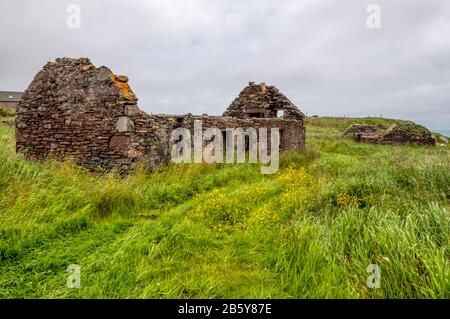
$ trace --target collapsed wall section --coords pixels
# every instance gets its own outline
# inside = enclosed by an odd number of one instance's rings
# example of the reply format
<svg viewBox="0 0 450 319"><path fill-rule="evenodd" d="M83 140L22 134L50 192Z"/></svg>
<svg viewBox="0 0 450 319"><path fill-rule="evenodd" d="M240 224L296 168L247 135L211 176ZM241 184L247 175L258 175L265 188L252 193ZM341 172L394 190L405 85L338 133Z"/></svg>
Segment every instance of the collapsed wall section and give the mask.
<svg viewBox="0 0 450 319"><path fill-rule="evenodd" d="M374 125L364 124L352 124L343 134L344 137L352 137L355 141L376 144L389 144L400 145L404 144L421 145L427 145L434 146L436 142L436 139L428 129L420 125L408 121L404 121L393 125L386 130L386 131L379 127Z"/></svg>

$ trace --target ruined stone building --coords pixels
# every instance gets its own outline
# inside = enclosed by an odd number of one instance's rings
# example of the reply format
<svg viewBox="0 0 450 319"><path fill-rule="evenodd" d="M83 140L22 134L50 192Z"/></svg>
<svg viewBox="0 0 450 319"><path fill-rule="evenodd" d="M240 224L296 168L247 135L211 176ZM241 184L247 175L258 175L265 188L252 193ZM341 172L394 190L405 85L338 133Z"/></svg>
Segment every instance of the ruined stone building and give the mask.
<svg viewBox="0 0 450 319"><path fill-rule="evenodd" d="M295 105L274 86L268 86L264 83L259 84L254 84L254 82L250 82L248 86L244 89L223 114L223 116L227 116L239 118L274 118L279 117L285 119L302 119L304 116Z"/></svg>
<svg viewBox="0 0 450 319"><path fill-rule="evenodd" d="M434 146L436 143L436 139L428 129L412 122L404 122L395 124L385 130L375 125L365 124L353 124L344 132L343 137L352 137L355 141L374 144L393 145L411 144L412 145L423 145Z"/></svg>
<svg viewBox="0 0 450 319"><path fill-rule="evenodd" d="M83 166L93 169L100 167L107 170L114 168L124 171L133 169L137 163L144 162L150 167L170 161L170 134L173 129L181 127L192 130L195 119L202 119L203 129L214 127L221 129L241 127L267 128L278 127L280 131L280 150L292 150L302 148L305 142L304 115L281 93L275 87L250 83L239 95L222 116L164 115L147 114L137 107L137 98L129 87L127 76L117 76L104 66L97 68L86 58L74 59L60 58L53 62L47 63L34 79L24 94L17 108L16 127L16 150L27 158L44 159L51 155L60 158L72 157Z"/></svg>

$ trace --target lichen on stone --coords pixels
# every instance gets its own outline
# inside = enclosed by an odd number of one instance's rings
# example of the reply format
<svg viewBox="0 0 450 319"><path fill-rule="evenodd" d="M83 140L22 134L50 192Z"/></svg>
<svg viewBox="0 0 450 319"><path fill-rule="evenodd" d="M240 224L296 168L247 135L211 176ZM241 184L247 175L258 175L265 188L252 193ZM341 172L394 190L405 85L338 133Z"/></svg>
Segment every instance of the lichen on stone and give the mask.
<svg viewBox="0 0 450 319"><path fill-rule="evenodd" d="M133 101L137 101L137 98L131 89L127 82L128 82L128 78L125 76L118 76L114 74L111 71L110 77L113 82L120 90L121 95L127 100Z"/></svg>

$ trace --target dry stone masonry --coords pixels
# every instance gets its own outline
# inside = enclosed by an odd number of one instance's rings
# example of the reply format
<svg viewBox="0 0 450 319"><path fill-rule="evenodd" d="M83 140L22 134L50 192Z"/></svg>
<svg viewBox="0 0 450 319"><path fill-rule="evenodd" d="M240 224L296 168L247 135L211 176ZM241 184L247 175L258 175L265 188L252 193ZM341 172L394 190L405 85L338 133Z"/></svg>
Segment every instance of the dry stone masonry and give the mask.
<svg viewBox="0 0 450 319"><path fill-rule="evenodd" d="M436 139L429 130L422 126L411 122L406 122L393 125L385 131L376 126L367 124L355 124L350 126L343 134L344 137L351 137L357 141L376 144L398 144L427 145L434 146L436 142Z"/></svg>
<svg viewBox="0 0 450 319"><path fill-rule="evenodd" d="M344 132L343 136L345 137L349 137L356 138L358 135L363 134L373 134L381 131L379 127L375 125L365 124L353 124Z"/></svg>
<svg viewBox="0 0 450 319"><path fill-rule="evenodd" d="M97 68L86 58L75 59L60 58L46 64L34 79L24 94L17 108L16 127L16 150L28 158L42 160L50 156L62 159L69 157L73 158L81 165L94 170L100 169L107 170L115 168L122 172L130 171L139 163L145 163L150 169L157 165L170 161L170 135L172 130L179 127L187 128L193 131L195 119L202 120L204 130L210 127L216 127L221 129L243 127L265 128L279 127L281 135L280 145L282 150L290 150L302 148L305 142L304 115L284 96L275 87L250 83L221 117L184 115L150 115L140 110L137 104L138 99L131 90L126 76L117 76L105 66ZM283 116L277 115L282 110Z"/></svg>
<svg viewBox="0 0 450 319"><path fill-rule="evenodd" d="M272 118L281 117L285 119L303 119L304 116L293 103L274 86L268 86L264 83L258 84L251 82L249 84L232 103L228 109L223 114L223 116L229 116L241 118Z"/></svg>

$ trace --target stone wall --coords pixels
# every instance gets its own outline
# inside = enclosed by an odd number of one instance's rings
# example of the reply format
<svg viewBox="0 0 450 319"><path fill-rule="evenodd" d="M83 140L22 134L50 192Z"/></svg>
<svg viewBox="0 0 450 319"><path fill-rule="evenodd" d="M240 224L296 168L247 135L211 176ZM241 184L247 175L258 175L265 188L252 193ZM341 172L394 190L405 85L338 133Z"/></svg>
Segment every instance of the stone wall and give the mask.
<svg viewBox="0 0 450 319"><path fill-rule="evenodd" d="M195 119L202 120L203 128L214 127L221 129L241 127L279 127L281 131L281 148L285 150L296 149L304 147L305 135L302 117L295 119L250 119L234 117L151 115L140 110L137 105L137 99L128 84L128 78L124 76L117 76L104 66L97 68L86 58L76 59L61 58L47 64L36 76L24 94L17 108L16 127L16 150L28 158L42 160L51 156L62 159L72 157L80 164L93 170L100 169L109 170L113 168L126 172L132 169L140 162L145 162L149 168L170 161L170 135L173 129L181 126L192 130Z"/></svg>
<svg viewBox="0 0 450 319"><path fill-rule="evenodd" d="M367 124L353 124L343 134L344 137L352 137L355 141L376 144L398 144L427 145L434 146L436 142L436 139L429 130L422 126L411 122L406 122L393 125L385 131L376 126Z"/></svg>
<svg viewBox="0 0 450 319"><path fill-rule="evenodd" d="M369 134L378 132L380 129L379 127L375 125L365 124L354 124L347 128L346 130L343 134L343 137L348 137L357 138L358 135L363 134Z"/></svg>
<svg viewBox="0 0 450 319"><path fill-rule="evenodd" d="M165 121L170 120L170 130L180 127L188 128L193 134L194 120L201 120L203 131L212 127L217 128L225 133L226 129L230 129L243 128L244 130L248 128L254 128L258 130L260 128L266 128L269 134L271 128L279 128L280 134L280 150L285 151L299 149L304 147L305 139L305 130L302 120L289 120L274 118L267 119L265 118L244 119L232 117L206 116L169 116L171 115L165 117ZM268 141L270 141L270 133L268 136Z"/></svg>
<svg viewBox="0 0 450 319"><path fill-rule="evenodd" d="M51 154L59 158L68 156L73 157L84 166L110 168L119 166L123 163L130 166L134 161L132 149L124 151L124 147L119 147L115 142L123 140L129 140L131 146L135 136L132 127L118 125L121 117L126 117L129 112L137 107L137 99L128 86L126 77L117 77L106 67L95 68L87 58L77 59L71 59L63 58L47 64L35 77L19 103L17 111L16 124L16 150L29 158L44 159Z"/></svg>
<svg viewBox="0 0 450 319"><path fill-rule="evenodd" d="M413 123L401 123L403 124L398 124L391 127L384 133L381 140L381 144L404 144L423 145L427 145L434 146L436 143L436 139L428 129L420 125Z"/></svg>
<svg viewBox="0 0 450 319"><path fill-rule="evenodd" d="M256 84L254 82L250 82L248 86L244 88L223 114L223 116L229 116L241 118L278 118L278 111L283 111L282 119L289 119L304 120L304 115L293 103L274 86L269 86L264 83Z"/></svg>

